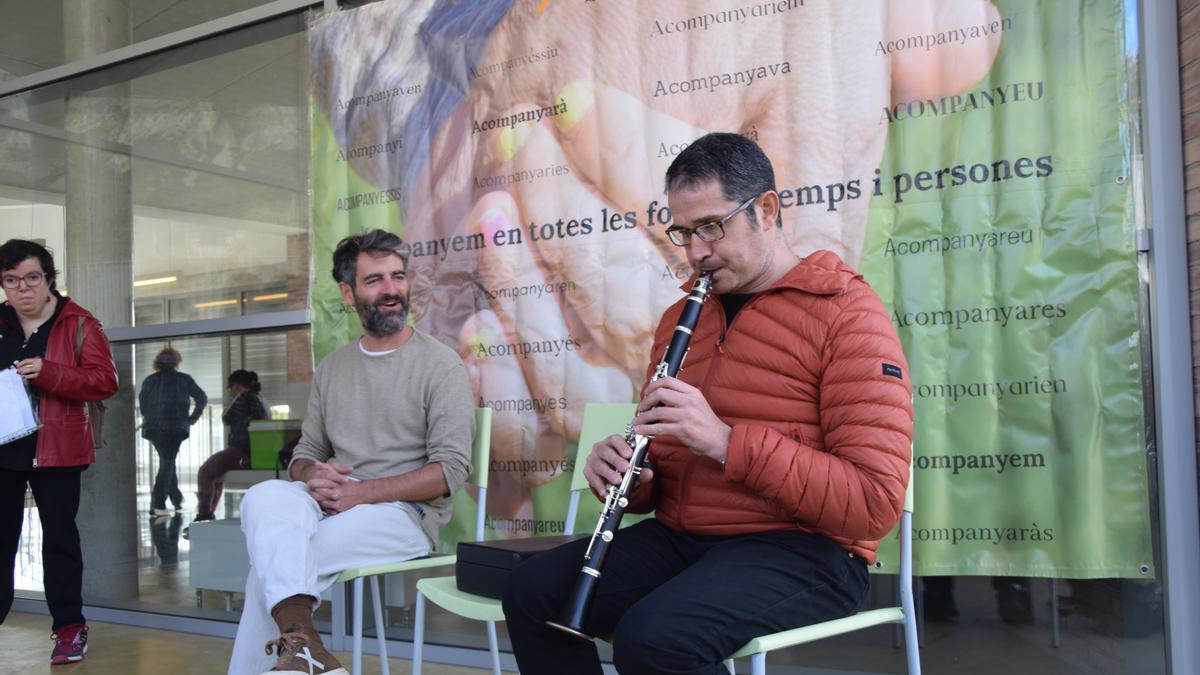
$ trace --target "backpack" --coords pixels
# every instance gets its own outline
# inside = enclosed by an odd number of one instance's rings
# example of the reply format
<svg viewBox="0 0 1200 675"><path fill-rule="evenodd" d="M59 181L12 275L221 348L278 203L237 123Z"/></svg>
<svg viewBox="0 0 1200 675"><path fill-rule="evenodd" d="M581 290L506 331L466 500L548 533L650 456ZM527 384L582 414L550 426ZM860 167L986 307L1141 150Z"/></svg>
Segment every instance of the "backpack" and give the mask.
<svg viewBox="0 0 1200 675"><path fill-rule="evenodd" d="M94 446L97 450L104 447L103 429L104 425L104 417L107 407L103 401L86 402L86 415L89 420ZM76 342L75 347L76 363L80 362L82 344L84 337L84 317L79 315L76 336Z"/></svg>

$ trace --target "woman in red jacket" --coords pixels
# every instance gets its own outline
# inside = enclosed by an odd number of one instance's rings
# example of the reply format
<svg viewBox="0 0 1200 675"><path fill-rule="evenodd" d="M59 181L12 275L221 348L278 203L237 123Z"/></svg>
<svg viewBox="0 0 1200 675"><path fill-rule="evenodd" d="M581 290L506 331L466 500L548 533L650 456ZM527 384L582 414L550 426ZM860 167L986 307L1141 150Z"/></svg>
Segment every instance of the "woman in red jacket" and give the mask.
<svg viewBox="0 0 1200 675"><path fill-rule="evenodd" d="M0 446L0 624L7 615L14 598L14 563L21 533L26 487L31 488L44 535L43 556L45 597L53 620L53 664L81 661L87 649L87 628L82 612L82 554L75 519L80 499L81 474L95 459L95 449L85 403L107 399L117 390L117 375L109 343L97 319L57 291L53 256L37 242L13 239L0 246L0 275L7 301L0 306L0 368L14 367L29 385L38 406L40 431Z"/></svg>

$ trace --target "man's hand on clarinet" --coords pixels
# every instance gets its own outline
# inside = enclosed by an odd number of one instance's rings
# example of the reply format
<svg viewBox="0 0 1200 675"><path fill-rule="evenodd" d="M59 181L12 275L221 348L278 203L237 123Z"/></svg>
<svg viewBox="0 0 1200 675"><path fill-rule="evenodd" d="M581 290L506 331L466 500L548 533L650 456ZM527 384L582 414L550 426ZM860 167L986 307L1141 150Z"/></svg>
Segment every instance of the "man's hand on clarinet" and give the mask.
<svg viewBox="0 0 1200 675"><path fill-rule="evenodd" d="M584 475L594 493L602 499L606 497L609 486L619 485L629 465L629 459L632 454L632 450L621 435L611 435L594 445L591 453L586 460ZM647 465L638 476L637 486L646 485L653 481L654 473Z"/></svg>
<svg viewBox="0 0 1200 675"><path fill-rule="evenodd" d="M695 387L673 377L664 377L649 384L639 405L634 427L636 433L652 436L670 435L675 437L695 454L709 457L718 462L724 463L732 429L715 414L700 391Z"/></svg>

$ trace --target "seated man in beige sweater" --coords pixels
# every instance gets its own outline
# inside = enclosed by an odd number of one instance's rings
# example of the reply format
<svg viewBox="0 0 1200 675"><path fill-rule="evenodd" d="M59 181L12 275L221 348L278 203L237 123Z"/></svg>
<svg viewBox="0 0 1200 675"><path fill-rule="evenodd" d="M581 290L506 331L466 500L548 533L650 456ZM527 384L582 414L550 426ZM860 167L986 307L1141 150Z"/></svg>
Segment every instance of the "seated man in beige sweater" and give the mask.
<svg viewBox="0 0 1200 675"><path fill-rule="evenodd" d="M341 570L428 555L452 509L451 494L461 486L471 470L470 451L474 430L474 405L466 371L457 353L408 324L407 248L395 234L377 230L343 239L333 254L333 273L345 301L356 308L364 333L361 339L330 353L316 368L301 438L288 471L293 481L270 481L253 487L242 501L241 516L251 562L244 606L228 674L253 675L263 672L345 675L346 671L323 646L311 620L321 592L332 585Z"/></svg>

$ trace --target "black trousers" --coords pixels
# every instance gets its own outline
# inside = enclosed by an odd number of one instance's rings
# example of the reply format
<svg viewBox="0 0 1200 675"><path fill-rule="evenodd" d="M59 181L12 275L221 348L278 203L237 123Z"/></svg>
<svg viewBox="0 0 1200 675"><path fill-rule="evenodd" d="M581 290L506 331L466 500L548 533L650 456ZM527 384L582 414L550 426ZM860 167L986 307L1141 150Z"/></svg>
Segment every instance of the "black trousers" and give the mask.
<svg viewBox="0 0 1200 675"><path fill-rule="evenodd" d="M43 535L42 550L45 595L55 630L65 625L85 622L82 612L82 586L83 564L79 534L75 520L80 500L81 472L18 471L0 470L0 624L6 618L14 599L14 571L23 522L26 485L31 489L37 506Z"/></svg>
<svg viewBox="0 0 1200 675"><path fill-rule="evenodd" d="M182 504L183 496L178 486L178 480L176 466L176 460L180 447L186 436L170 435L159 438L150 439L159 459L159 467L152 487L151 508L165 509L168 496L174 506L178 508Z"/></svg>
<svg viewBox="0 0 1200 675"><path fill-rule="evenodd" d="M615 666L622 675L655 674L726 674L721 662L753 637L849 615L861 605L869 583L866 563L823 536L794 531L738 536L693 536L676 532L651 519L620 530L610 547L585 629L598 636L612 636ZM546 619L556 619L578 576L588 541L583 539L530 558L513 570L503 600L506 622L520 671L525 675L572 673L600 675L601 667L594 644L545 625Z"/></svg>

